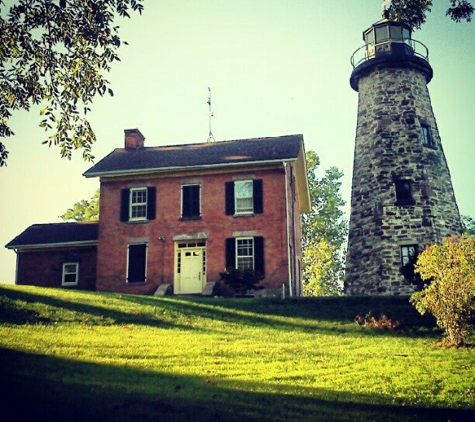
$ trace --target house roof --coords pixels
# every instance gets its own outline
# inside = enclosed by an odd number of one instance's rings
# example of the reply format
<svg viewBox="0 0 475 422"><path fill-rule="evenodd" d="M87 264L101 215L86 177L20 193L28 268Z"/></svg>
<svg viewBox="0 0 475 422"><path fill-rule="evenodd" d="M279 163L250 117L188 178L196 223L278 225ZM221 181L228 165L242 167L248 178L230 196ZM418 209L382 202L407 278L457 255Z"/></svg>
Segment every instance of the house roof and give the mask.
<svg viewBox="0 0 475 422"><path fill-rule="evenodd" d="M72 222L67 223L35 224L29 227L5 246L7 249L28 248L52 247L65 246L84 246L97 244L98 236L98 222Z"/></svg>
<svg viewBox="0 0 475 422"><path fill-rule="evenodd" d="M143 147L132 150L123 148L116 149L84 173L84 177L108 176L157 172L188 168L201 168L221 166L238 166L253 163L263 163L289 161L296 161L303 146L303 136L299 134L283 136L190 144L153 147Z"/></svg>

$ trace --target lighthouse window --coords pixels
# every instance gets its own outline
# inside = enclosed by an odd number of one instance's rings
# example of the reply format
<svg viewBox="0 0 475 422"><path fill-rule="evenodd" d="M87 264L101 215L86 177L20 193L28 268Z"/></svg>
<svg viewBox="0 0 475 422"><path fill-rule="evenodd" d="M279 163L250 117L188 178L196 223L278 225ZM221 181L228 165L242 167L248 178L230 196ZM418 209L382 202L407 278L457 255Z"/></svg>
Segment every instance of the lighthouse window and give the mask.
<svg viewBox="0 0 475 422"><path fill-rule="evenodd" d="M430 126L422 124L421 127L422 141L424 146L434 148L436 147L435 142L432 135Z"/></svg>
<svg viewBox="0 0 475 422"><path fill-rule="evenodd" d="M410 180L399 180L395 182L396 198L396 205L414 205L415 202L412 196L412 189Z"/></svg>
<svg viewBox="0 0 475 422"><path fill-rule="evenodd" d="M418 251L418 245L407 245L405 246L401 246L401 263L403 267L407 264L411 263L415 263L417 257Z"/></svg>
<svg viewBox="0 0 475 422"><path fill-rule="evenodd" d="M399 26L390 26L390 31L391 39L394 40L401 40L402 38L402 28Z"/></svg>
<svg viewBox="0 0 475 422"><path fill-rule="evenodd" d="M386 26L377 27L376 30L376 43L381 43L379 42L385 41L389 39L388 26L384 25Z"/></svg>
<svg viewBox="0 0 475 422"><path fill-rule="evenodd" d="M401 268L400 270L406 280L408 280L414 283L418 283L420 280L420 276L415 273L415 265L417 260L418 252L418 245L405 245L400 247L401 261Z"/></svg>
<svg viewBox="0 0 475 422"><path fill-rule="evenodd" d="M374 31L372 28L370 31L365 34L366 40L366 44L372 45L373 43L374 45Z"/></svg>

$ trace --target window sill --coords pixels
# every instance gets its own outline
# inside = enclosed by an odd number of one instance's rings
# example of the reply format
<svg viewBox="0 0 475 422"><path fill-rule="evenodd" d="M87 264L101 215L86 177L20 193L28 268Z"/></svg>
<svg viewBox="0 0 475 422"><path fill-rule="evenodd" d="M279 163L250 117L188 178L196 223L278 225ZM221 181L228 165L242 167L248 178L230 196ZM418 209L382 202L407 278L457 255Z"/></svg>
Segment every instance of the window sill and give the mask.
<svg viewBox="0 0 475 422"><path fill-rule="evenodd" d="M125 222L128 224L142 224L147 223L151 220L145 219L143 220L131 220Z"/></svg>
<svg viewBox="0 0 475 422"><path fill-rule="evenodd" d="M395 206L414 206L416 204L414 200L407 200L405 201L397 201L395 202Z"/></svg>
<svg viewBox="0 0 475 422"><path fill-rule="evenodd" d="M149 284L146 282L148 281L134 282L129 282L127 280L125 284L128 286L141 286Z"/></svg>
<svg viewBox="0 0 475 422"><path fill-rule="evenodd" d="M181 216L180 221L187 221L200 220L203 218L200 216L194 216L190 217L182 217Z"/></svg>
<svg viewBox="0 0 475 422"><path fill-rule="evenodd" d="M255 215L255 213L251 212L249 213L243 213L235 214L232 216L238 218L241 217L254 217Z"/></svg>

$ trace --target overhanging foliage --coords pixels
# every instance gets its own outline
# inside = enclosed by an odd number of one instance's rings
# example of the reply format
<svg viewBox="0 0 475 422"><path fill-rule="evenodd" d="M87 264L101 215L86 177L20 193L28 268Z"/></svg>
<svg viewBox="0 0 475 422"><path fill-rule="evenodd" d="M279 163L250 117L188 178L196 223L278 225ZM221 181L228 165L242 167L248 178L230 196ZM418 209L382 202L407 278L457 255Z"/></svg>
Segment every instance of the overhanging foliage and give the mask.
<svg viewBox="0 0 475 422"><path fill-rule="evenodd" d="M142 0L18 0L9 8L0 0L0 138L6 138L14 134L8 122L12 112L19 109L28 110L34 105L41 105L40 125L48 133L44 144L59 146L62 157L71 158L73 150L82 149L84 159L90 161L94 158L90 149L96 138L86 116L96 95L114 94L104 76L111 68L111 63L120 60L117 51L123 43L119 35L119 27L115 23L118 17L129 18L131 11L143 12ZM5 144L0 141L0 166L6 165L8 154Z"/></svg>

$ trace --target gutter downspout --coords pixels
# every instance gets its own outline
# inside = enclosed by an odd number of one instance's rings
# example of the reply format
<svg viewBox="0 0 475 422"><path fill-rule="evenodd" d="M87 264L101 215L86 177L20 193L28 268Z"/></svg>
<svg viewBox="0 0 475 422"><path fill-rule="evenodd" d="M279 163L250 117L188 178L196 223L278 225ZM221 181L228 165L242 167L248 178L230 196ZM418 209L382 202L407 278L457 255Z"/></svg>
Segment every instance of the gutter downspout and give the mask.
<svg viewBox="0 0 475 422"><path fill-rule="evenodd" d="M293 295L293 289L292 282L293 284L292 275L292 258L290 255L290 238L289 215L289 206L288 197L289 199L288 190L288 178L287 163L285 160L283 163L284 168L285 180L285 194L286 204L285 208L286 218L286 233L287 235L286 240L287 244L288 264L288 268L289 290L289 296L292 297Z"/></svg>

